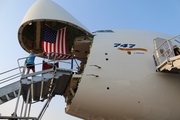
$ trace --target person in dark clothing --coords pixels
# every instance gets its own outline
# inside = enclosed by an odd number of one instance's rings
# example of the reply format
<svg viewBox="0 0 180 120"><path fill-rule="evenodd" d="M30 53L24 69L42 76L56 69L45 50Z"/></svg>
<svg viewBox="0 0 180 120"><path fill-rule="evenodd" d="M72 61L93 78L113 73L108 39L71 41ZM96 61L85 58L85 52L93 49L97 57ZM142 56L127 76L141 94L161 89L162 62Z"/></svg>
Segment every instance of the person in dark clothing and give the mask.
<svg viewBox="0 0 180 120"><path fill-rule="evenodd" d="M30 55L27 57L26 62L26 66L27 70L26 74L29 74L30 70L31 69L34 73L35 71L35 62L34 64L35 58L36 56L40 56L42 53L37 54L34 53L33 50L30 50ZM44 51L43 53L44 54Z"/></svg>
<svg viewBox="0 0 180 120"><path fill-rule="evenodd" d="M177 45L174 45L173 47L175 56L180 55L179 48L178 49Z"/></svg>
<svg viewBox="0 0 180 120"><path fill-rule="evenodd" d="M27 60L26 63L27 70L26 74L29 74L30 70L31 68L34 73L35 71L35 65L34 61L35 61L36 54L34 54L32 50L30 50L30 54L26 60Z"/></svg>

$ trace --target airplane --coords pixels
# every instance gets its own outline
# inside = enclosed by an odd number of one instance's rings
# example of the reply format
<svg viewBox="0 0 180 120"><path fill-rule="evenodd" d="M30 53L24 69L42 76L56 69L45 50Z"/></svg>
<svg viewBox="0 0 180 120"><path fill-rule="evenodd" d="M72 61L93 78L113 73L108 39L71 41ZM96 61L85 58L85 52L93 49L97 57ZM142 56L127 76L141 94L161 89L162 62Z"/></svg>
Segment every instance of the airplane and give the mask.
<svg viewBox="0 0 180 120"><path fill-rule="evenodd" d="M68 12L51 0L37 0L27 12L18 30L18 37L20 45L26 52L30 52L31 49L36 53L46 52L39 57L45 58L47 57L51 60L67 60L71 58L80 61L77 72L67 71L69 76L68 81L61 83L56 82L59 86L58 90L63 88L62 92L54 91L57 93L53 93L53 89L49 89L50 99L56 96L54 94L62 95L65 99L67 105L64 111L68 114L82 119L93 120L173 120L179 120L180 118L179 112L180 106L178 103L180 96L178 93L180 92L179 83L180 85L179 76L180 69L179 62L179 56L175 56L173 49L174 45L179 43L180 39L180 35L173 36L160 33L140 30L98 30L92 33ZM44 44L44 35L46 32L46 28L51 30L58 31L66 27L66 44L63 44L63 50L56 55L57 50ZM24 84L23 89L26 94L22 94L25 102L26 100L27 102L28 90ZM25 78L30 76L26 75L22 75L21 83L28 82ZM40 101L40 99L31 97L35 101ZM41 81L38 81L38 88ZM51 72L54 71L54 66ZM42 99L47 99L46 96ZM29 75L35 75L35 73Z"/></svg>

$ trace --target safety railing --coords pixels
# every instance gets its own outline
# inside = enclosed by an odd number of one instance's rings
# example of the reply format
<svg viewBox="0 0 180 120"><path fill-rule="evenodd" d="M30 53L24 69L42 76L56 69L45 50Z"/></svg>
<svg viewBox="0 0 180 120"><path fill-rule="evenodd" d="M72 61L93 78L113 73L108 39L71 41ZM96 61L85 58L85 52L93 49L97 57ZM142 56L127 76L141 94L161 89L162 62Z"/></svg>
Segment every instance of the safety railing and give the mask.
<svg viewBox="0 0 180 120"><path fill-rule="evenodd" d="M20 66L15 68L14 68L1 73L0 74L0 79L1 77L0 82L0 88L6 85L10 84L19 80L20 79L18 79L21 75L18 70L22 68L22 66Z"/></svg>
<svg viewBox="0 0 180 120"><path fill-rule="evenodd" d="M20 117L14 116L16 117L8 116L0 116L0 120L17 120L15 119L20 120L39 120L35 117Z"/></svg>
<svg viewBox="0 0 180 120"><path fill-rule="evenodd" d="M0 88L4 86L17 81L20 80L20 77L25 74L26 68L25 60L29 57L22 57L17 60L18 66L18 67L5 71L1 73L0 74ZM57 67L55 65L56 62L59 62L60 66L60 68L69 69L70 69L75 72L77 71L77 68L79 68L79 64L77 60L75 58L71 57L71 59L65 60L57 60L56 57L58 56L53 56L53 57L48 55L47 58L40 59L41 61L35 64L36 72L38 71L42 71L42 68L43 60L53 65L53 67ZM49 53L47 54L51 54L53 53ZM54 54L56 54L55 52Z"/></svg>
<svg viewBox="0 0 180 120"><path fill-rule="evenodd" d="M174 52L173 47L175 45L179 46L180 44L180 35L178 35L168 40L163 41L159 46L156 46L156 48L153 53L153 56L155 60L156 66L160 65L161 64L165 61L169 61L170 58L174 56ZM163 58L163 59L160 58L164 57Z"/></svg>
<svg viewBox="0 0 180 120"><path fill-rule="evenodd" d="M68 66L72 71L74 70L78 70L73 68L76 67L74 66L79 67L79 63L77 62L75 58L71 57L71 59L67 60L58 60L57 61L56 56L52 57L53 56L49 57L42 59L42 58L37 60L41 60L41 62L38 62L35 64L36 72L42 73L39 71L42 71L43 60L47 62L48 63L52 63L54 69L55 66L56 68L55 63L58 62L60 63L60 67L59 68L69 69L67 68L67 63L70 66ZM0 73L0 75L3 75L7 73L8 75L6 77L1 80L0 79L0 84L3 83L5 83L13 79L22 77L22 75L24 75L26 70L26 66L25 61L28 57L22 57L24 58L20 58L17 60L18 66L17 68L14 68L10 70L6 71L2 73ZM28 119L31 120L35 120L38 118L32 117L21 117L21 116L19 117L15 116L17 117L4 116L0 116L0 119L7 119L12 118L16 119L18 118L19 120L23 119L22 120ZM10 72L16 73L12 75L9 75ZM62 66L61 64L66 64L66 65ZM16 109L15 112L16 114L17 107L16 105ZM38 56L36 59L39 58ZM21 79L16 79L19 80ZM18 99L17 101L19 101ZM15 71L17 72L14 72ZM19 100L19 97L18 98Z"/></svg>
<svg viewBox="0 0 180 120"><path fill-rule="evenodd" d="M78 66L79 68L79 64L78 62L75 58L71 57L70 59L60 60L57 59L56 53L55 53L51 52L53 53L48 53L46 58L43 58L42 60L42 57L40 62L34 64L36 71L37 72L42 71L43 63L43 61L48 62L46 63L51 64L53 68L55 67L57 66L55 66L58 61L59 65L59 68L70 69L73 71L77 71ZM17 61L19 69L21 75L24 75L26 70L26 66L25 61L28 57L22 57L24 58L19 58ZM49 56L53 54L54 54L54 56ZM66 55L69 56L69 54Z"/></svg>
<svg viewBox="0 0 180 120"><path fill-rule="evenodd" d="M47 57L49 61L51 58L54 62L56 59L58 59L59 56L64 56L64 59L69 58L69 55L71 60L71 69L73 69L74 63L75 62L76 65L77 65L77 67L79 67L79 65L75 58L71 55L69 54L54 53L54 52L51 52L47 54ZM73 61L75 61L73 62ZM66 57L67 56L67 57Z"/></svg>

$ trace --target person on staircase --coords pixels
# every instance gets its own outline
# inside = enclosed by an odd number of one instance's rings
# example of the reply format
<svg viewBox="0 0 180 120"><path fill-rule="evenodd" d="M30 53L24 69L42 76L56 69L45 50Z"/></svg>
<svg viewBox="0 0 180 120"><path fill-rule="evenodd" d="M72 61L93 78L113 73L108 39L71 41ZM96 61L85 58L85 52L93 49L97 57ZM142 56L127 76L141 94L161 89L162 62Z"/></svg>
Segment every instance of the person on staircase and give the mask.
<svg viewBox="0 0 180 120"><path fill-rule="evenodd" d="M38 54L33 53L33 50L30 50L30 53L26 60L26 68L27 68L26 72L27 70L26 74L29 74L30 70L31 69L34 73L35 71L35 64L34 60L35 62L35 57L38 56L42 55L40 53Z"/></svg>
<svg viewBox="0 0 180 120"><path fill-rule="evenodd" d="M175 56L180 55L180 52L178 47L176 46L178 45L174 45L173 48Z"/></svg>

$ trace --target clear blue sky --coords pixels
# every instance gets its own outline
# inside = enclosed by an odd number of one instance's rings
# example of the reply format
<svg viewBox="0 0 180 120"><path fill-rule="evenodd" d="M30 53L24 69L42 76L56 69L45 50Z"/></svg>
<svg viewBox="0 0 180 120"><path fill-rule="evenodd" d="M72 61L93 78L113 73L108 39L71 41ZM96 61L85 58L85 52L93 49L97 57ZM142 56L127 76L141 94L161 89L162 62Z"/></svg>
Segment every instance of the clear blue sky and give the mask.
<svg viewBox="0 0 180 120"><path fill-rule="evenodd" d="M180 34L180 0L52 0L54 1L65 9L81 22L87 28L92 32L103 29L135 29L153 31L172 35L176 35ZM0 69L0 73L13 68L17 67L17 59L22 57L26 57L28 54L20 47L17 36L17 32L20 24L26 12L29 8L36 0L0 0L0 28L1 38L0 51L1 57L0 61L1 65ZM80 119L72 117L64 113L65 103L64 97L60 96L53 99L42 120L51 120L49 119L58 120L80 120ZM16 99L11 101L0 106L0 112L3 115L10 115L14 109ZM35 109L32 113L32 116L37 116L37 112L39 113L43 104L36 103L33 107Z"/></svg>

